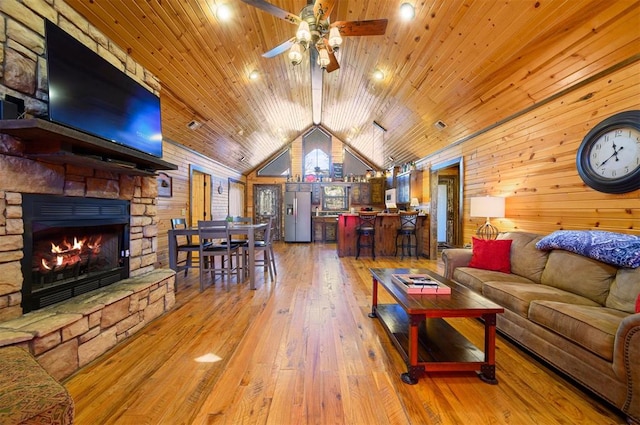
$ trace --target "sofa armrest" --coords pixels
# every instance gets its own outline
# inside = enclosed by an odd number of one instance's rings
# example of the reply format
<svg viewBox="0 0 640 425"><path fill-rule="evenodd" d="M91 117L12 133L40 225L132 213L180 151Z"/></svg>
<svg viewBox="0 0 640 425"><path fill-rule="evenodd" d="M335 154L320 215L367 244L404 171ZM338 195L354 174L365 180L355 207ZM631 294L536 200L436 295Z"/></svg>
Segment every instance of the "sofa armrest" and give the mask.
<svg viewBox="0 0 640 425"><path fill-rule="evenodd" d="M453 275L455 268L460 267L464 267L468 265L471 259L472 255L472 249L466 248L447 248L442 251L442 259L444 263L445 269L445 277L448 279L453 279Z"/></svg>
<svg viewBox="0 0 640 425"><path fill-rule="evenodd" d="M622 409L624 413L635 419L636 421L640 420L640 362L637 361L640 357L640 313L628 315L621 323L617 331L614 344L614 348L613 369L617 376L622 380L627 382L627 399Z"/></svg>

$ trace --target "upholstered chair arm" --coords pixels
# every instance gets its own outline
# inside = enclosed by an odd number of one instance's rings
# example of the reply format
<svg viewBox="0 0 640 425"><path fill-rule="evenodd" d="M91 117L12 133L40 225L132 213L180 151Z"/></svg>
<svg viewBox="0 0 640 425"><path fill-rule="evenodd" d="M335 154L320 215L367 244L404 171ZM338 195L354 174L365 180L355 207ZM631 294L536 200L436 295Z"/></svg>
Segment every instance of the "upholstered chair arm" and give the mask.
<svg viewBox="0 0 640 425"><path fill-rule="evenodd" d="M460 267L464 267L468 265L471 259L472 254L472 250L467 248L450 248L442 250L442 259L444 263L445 269L445 278L452 279L455 268Z"/></svg>
<svg viewBox="0 0 640 425"><path fill-rule="evenodd" d="M640 418L640 317L640 313L628 315L621 323L617 331L614 344L614 349L613 368L616 374L623 380L627 380L628 396L622 411L639 422Z"/></svg>

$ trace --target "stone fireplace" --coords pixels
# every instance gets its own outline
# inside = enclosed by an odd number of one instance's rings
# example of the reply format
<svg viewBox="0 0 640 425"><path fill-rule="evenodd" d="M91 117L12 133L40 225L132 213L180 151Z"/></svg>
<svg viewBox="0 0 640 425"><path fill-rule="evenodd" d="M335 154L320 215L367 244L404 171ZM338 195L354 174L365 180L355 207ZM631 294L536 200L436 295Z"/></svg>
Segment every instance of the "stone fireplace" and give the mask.
<svg viewBox="0 0 640 425"><path fill-rule="evenodd" d="M25 141L0 132L0 285L0 346L17 345L29 351L47 371L57 379L63 379L141 329L151 321L171 310L175 304L175 272L164 269L155 269L158 232L157 219L157 184L154 174L69 163L56 163L40 161L26 153Z"/></svg>
<svg viewBox="0 0 640 425"><path fill-rule="evenodd" d="M28 158L22 141L5 134L0 134L0 176L3 183L0 189L0 321L12 319L39 307L33 304L34 299L27 299L23 310L23 296L34 288L23 289L23 285L38 286L36 292L42 292L45 305L60 301L53 298L49 300L49 276L42 269L34 273L30 257L33 246L32 233L45 239L52 236L53 240L35 241L39 243L69 244L74 241L52 233L55 227L82 232L84 237L95 237L84 231L91 225L101 226L109 230L108 245L116 257L110 260L119 270L115 273L101 272L98 282L88 282L86 287L68 283L76 280L72 273L89 274L82 265L75 271L62 271L58 268L57 276L63 275L65 290L78 293L97 288L130 276L136 276L152 271L156 262L157 232L157 184L154 176L134 175L76 165L46 163ZM48 267L53 258L51 254L45 259ZM54 200L44 204L37 199ZM28 260L31 264L22 267Z"/></svg>

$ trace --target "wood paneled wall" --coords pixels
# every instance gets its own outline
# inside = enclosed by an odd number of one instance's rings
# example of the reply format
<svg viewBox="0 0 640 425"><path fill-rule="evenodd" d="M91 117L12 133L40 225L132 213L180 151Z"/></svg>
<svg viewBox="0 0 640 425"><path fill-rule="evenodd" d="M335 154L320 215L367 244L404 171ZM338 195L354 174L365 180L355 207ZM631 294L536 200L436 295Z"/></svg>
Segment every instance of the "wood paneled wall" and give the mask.
<svg viewBox="0 0 640 425"><path fill-rule="evenodd" d="M601 193L585 185L577 173L576 153L585 134L601 121L616 113L627 110L640 109L640 64L634 63L597 79L585 85L566 88L563 94L539 103L537 107L463 142L456 143L419 161L418 166L427 170L433 165L444 163L457 157L462 157L464 162L464 217L463 234L465 243L470 241L483 218L469 218L469 197L488 195L506 197L506 218L491 220L501 231L518 230L546 234L559 229L598 229L640 235L640 191L617 195ZM425 200L429 198L429 184L423 184ZM423 176L428 179L430 173L426 172Z"/></svg>
<svg viewBox="0 0 640 425"><path fill-rule="evenodd" d="M190 204L190 166L196 166L205 173L212 174L212 203L211 208L212 218L217 219L226 217L228 210L228 179L232 178L237 180L245 181L242 175L208 158L178 144L165 140L163 147L163 159L179 166L178 170L165 172L172 178L173 189L171 198L158 197L158 247L157 252L158 262L155 267L168 267L168 243L167 232L171 227L170 218L182 217L189 218ZM224 190L223 194L219 194L216 189L221 182Z"/></svg>

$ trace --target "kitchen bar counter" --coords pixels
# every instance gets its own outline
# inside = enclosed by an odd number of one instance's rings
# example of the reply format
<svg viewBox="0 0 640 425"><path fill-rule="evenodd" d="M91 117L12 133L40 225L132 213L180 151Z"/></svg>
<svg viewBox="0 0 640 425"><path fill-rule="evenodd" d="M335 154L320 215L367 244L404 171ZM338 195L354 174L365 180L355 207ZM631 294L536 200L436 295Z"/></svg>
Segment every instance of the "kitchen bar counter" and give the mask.
<svg viewBox="0 0 640 425"><path fill-rule="evenodd" d="M396 249L396 232L400 225L399 213L381 213L378 214L376 221L376 232L375 236L376 256L394 256ZM352 256L356 256L356 248L357 236L356 229L358 221L358 214L345 213L338 216L337 241L337 252L339 257ZM427 215L419 215L417 223L417 233L418 255L429 256L429 227ZM369 256L368 252L361 252L361 256Z"/></svg>

